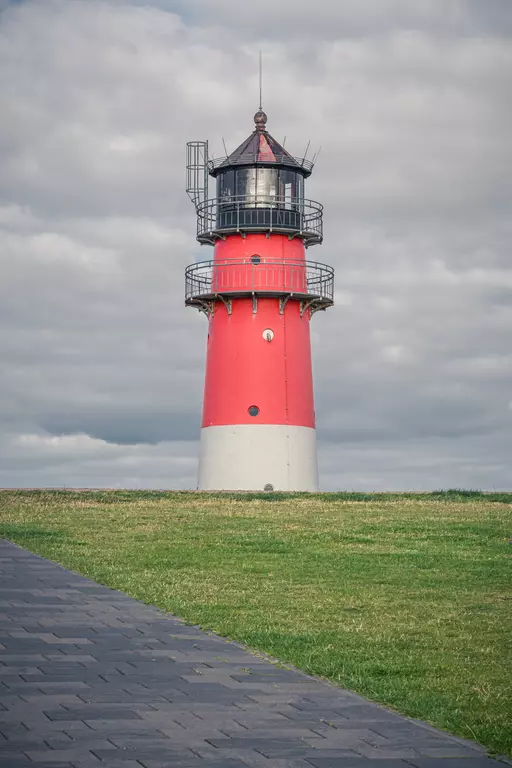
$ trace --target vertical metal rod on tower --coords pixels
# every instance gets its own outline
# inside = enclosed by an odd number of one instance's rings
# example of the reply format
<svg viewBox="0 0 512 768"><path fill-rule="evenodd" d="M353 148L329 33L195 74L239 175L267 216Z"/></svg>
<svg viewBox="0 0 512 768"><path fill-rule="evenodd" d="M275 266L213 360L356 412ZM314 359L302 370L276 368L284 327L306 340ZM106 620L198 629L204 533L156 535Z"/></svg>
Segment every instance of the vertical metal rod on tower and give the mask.
<svg viewBox="0 0 512 768"><path fill-rule="evenodd" d="M312 161L313 165L314 165L320 154L322 149L322 144L319 149L315 152Z"/></svg>
<svg viewBox="0 0 512 768"><path fill-rule="evenodd" d="M262 108L262 53L260 49L259 54L259 109L261 112Z"/></svg>

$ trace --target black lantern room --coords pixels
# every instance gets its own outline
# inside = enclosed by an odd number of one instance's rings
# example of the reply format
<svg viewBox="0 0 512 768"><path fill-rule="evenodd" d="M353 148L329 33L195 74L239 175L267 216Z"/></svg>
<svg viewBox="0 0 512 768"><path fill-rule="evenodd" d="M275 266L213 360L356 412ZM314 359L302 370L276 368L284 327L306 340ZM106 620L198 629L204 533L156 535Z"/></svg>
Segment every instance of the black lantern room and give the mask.
<svg viewBox="0 0 512 768"><path fill-rule="evenodd" d="M209 164L209 174L216 179L217 197L216 230L256 230L267 229L295 233L302 232L305 228L309 205L305 207L304 190L304 181L311 173L313 164L306 160L298 160L291 156L266 130L267 115L261 110L254 115L255 130L234 152L224 159Z"/></svg>

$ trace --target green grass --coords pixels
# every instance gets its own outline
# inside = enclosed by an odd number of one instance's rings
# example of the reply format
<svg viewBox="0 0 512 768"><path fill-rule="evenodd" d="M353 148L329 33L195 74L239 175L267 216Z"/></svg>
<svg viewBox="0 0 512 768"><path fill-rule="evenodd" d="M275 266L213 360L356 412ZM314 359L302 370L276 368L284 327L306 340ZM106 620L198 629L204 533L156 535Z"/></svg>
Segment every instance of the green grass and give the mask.
<svg viewBox="0 0 512 768"><path fill-rule="evenodd" d="M5 491L0 493L0 535L92 578L271 655L432 724L484 744L494 754L512 754L511 605L510 554L512 493L483 494L476 491L441 491L430 494L218 494L111 491Z"/></svg>

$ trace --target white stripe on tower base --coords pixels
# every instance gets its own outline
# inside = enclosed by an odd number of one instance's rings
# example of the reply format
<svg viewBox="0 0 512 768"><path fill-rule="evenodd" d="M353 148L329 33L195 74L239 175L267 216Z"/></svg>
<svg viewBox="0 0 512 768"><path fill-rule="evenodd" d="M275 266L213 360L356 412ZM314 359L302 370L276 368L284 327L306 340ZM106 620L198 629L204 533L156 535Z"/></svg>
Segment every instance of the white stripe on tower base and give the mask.
<svg viewBox="0 0 512 768"><path fill-rule="evenodd" d="M318 487L318 477L316 443L316 430L311 427L279 425L231 425L206 427L201 430L201 439L198 486L200 490L241 490L254 491L271 490L294 491L316 491Z"/></svg>

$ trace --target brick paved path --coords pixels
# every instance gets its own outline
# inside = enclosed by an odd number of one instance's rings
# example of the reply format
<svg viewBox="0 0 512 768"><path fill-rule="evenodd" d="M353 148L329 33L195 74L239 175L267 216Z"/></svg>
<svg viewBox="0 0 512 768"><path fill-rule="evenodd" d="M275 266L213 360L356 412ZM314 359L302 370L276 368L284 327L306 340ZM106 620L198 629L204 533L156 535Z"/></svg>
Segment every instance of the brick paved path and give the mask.
<svg viewBox="0 0 512 768"><path fill-rule="evenodd" d="M314 680L296 671L280 668L216 636L185 625L176 618L88 580L5 541L0 541L0 766L4 768L39 767L51 768L170 768L313 768L481 768L504 765L488 758L480 747L400 716L347 691Z"/></svg>

